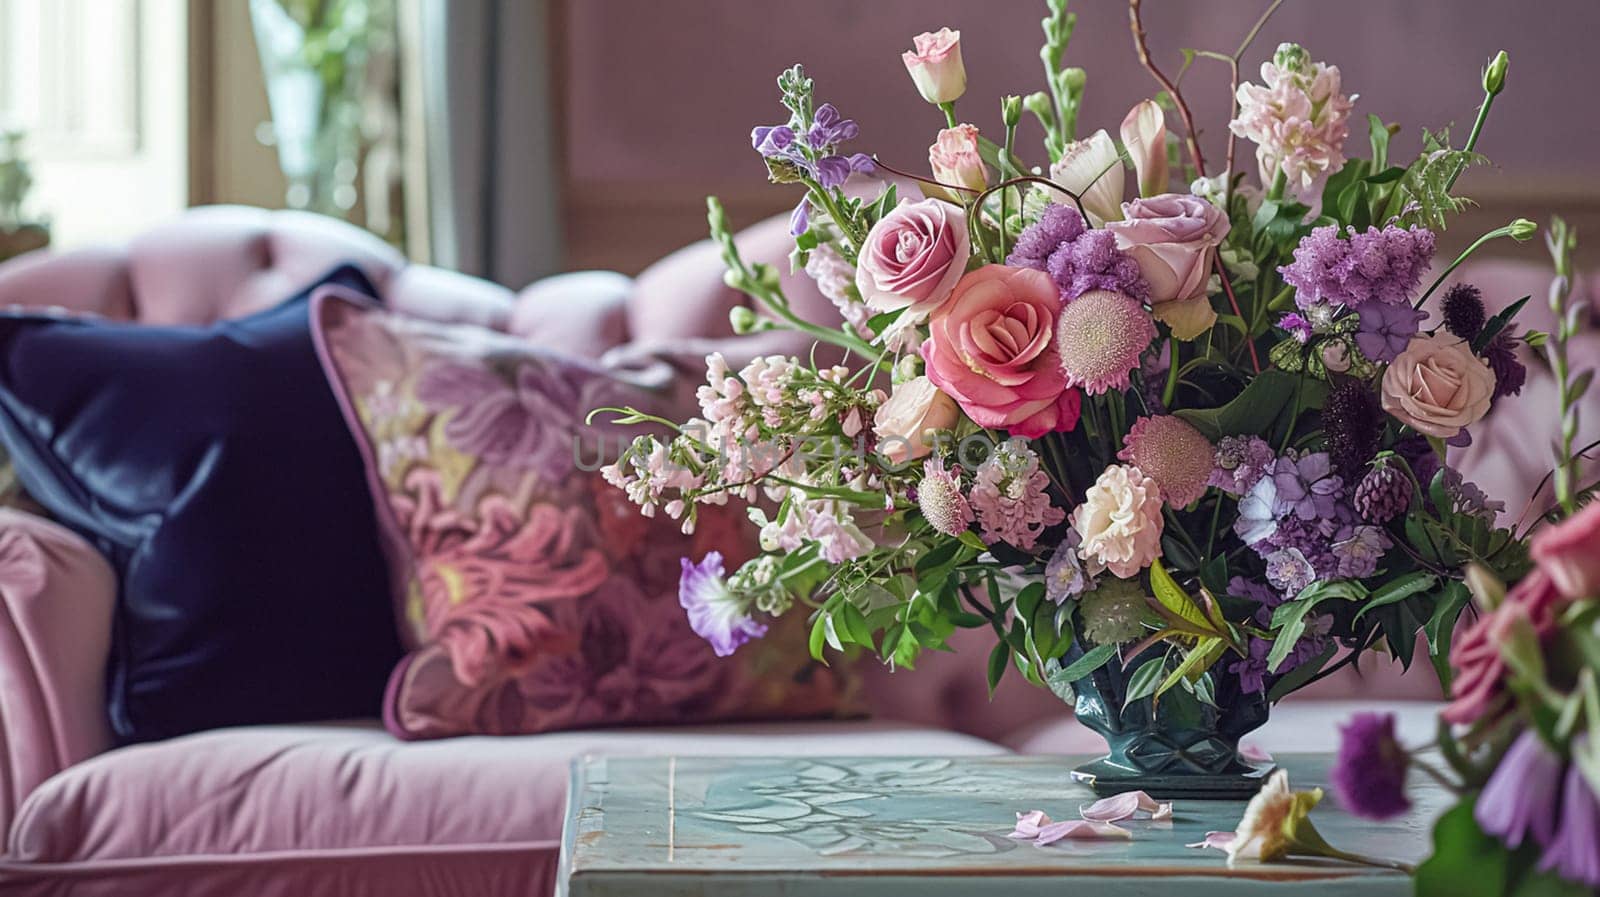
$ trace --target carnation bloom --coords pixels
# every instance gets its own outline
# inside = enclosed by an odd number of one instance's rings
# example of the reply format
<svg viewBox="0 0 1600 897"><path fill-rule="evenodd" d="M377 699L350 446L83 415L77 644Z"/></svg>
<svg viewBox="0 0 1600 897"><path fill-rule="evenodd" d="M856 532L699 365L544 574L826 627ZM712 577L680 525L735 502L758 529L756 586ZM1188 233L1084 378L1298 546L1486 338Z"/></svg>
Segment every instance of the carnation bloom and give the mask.
<svg viewBox="0 0 1600 897"><path fill-rule="evenodd" d="M1262 184L1270 184L1281 171L1293 187L1304 192L1342 168L1346 161L1341 149L1348 134L1348 119L1355 97L1341 94L1341 77L1338 67L1310 61L1308 53L1294 44L1282 44L1272 60L1261 65L1262 85L1240 83L1237 93L1239 116L1228 125L1234 134L1255 142Z"/></svg>
<svg viewBox="0 0 1600 897"><path fill-rule="evenodd" d="M1129 462L1155 480L1169 505L1182 508L1203 496L1213 472L1215 448L1196 428L1176 416L1162 415L1141 418L1136 421L1125 438L1123 450L1118 454L1118 459Z"/></svg>
<svg viewBox="0 0 1600 897"><path fill-rule="evenodd" d="M1040 469L1038 456L1029 448L1025 440L1013 438L995 447L989 458L978 467L970 495L970 503L979 523L983 540L991 545L1003 541L1023 550L1032 549L1045 528L1061 522L1065 517L1065 512L1051 505L1047 491L1049 476Z"/></svg>
<svg viewBox="0 0 1600 897"><path fill-rule="evenodd" d="M1160 540L1164 524L1159 486L1136 467L1125 465L1113 465L1106 468L1085 494L1083 502L1073 510L1073 527L1083 540L1078 550L1092 576L1109 569L1117 577L1128 578L1134 576L1161 554Z"/></svg>
<svg viewBox="0 0 1600 897"><path fill-rule="evenodd" d="M1549 846L1555 835L1558 798L1561 784L1562 760L1547 746L1536 732L1524 731L1507 751L1480 794L1474 810L1475 819L1484 832L1498 838L1511 850L1519 847L1531 836L1540 847Z"/></svg>
<svg viewBox="0 0 1600 897"><path fill-rule="evenodd" d="M679 593L680 604L686 610L692 630L709 643L718 656L728 656L744 643L765 636L767 626L758 622L750 615L747 600L730 590L724 576L723 557L719 552L710 551L698 565L682 557Z"/></svg>
<svg viewBox="0 0 1600 897"><path fill-rule="evenodd" d="M1148 312L1132 297L1111 291L1096 290L1084 294L1061 310L1057 323L1057 345L1061 367L1069 386L1079 386L1092 395L1102 394L1113 389L1122 390L1129 386L1131 372L1138 367L1141 354L1157 336L1155 325Z"/></svg>
<svg viewBox="0 0 1600 897"><path fill-rule="evenodd" d="M1412 804L1405 794L1405 782L1411 757L1397 741L1395 733L1396 718L1394 714L1357 713L1341 729L1341 741L1336 761L1330 773L1330 782L1337 796L1346 809L1360 817L1377 820L1392 818L1408 810Z"/></svg>

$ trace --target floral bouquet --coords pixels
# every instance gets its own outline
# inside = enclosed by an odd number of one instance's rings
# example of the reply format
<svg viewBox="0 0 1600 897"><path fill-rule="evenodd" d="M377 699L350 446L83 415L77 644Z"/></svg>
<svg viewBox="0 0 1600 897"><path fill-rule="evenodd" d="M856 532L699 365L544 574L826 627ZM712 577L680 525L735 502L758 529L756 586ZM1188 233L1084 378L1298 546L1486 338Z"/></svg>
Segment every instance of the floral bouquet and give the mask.
<svg viewBox="0 0 1600 897"><path fill-rule="evenodd" d="M665 513L692 530L699 506L746 501L765 553L732 572L717 554L682 561L681 599L695 630L724 655L765 634L770 617L808 614L812 654L860 650L907 669L961 628L991 629L990 687L1011 670L1075 703L1078 717L1107 736L1112 755L1082 772L1098 789L1234 795L1254 791L1266 771L1237 756L1238 736L1265 720L1268 703L1378 649L1409 665L1420 632L1441 668L1469 593L1461 570L1471 563L1513 582L1529 565L1523 540L1494 522L1500 507L1445 462L1446 446L1467 444L1473 424L1523 385L1515 346L1542 338L1515 327L1516 301L1492 316L1474 286L1446 281L1468 254L1494 238L1529 239L1535 225L1522 219L1486 234L1431 280L1436 234L1468 202L1452 192L1507 75L1503 52L1483 71L1484 101L1465 144L1425 131L1417 158L1391 162L1392 126L1369 114L1367 158L1348 157L1352 109L1338 69L1287 43L1260 67L1260 83L1239 83L1239 64L1265 16L1232 55L1193 51L1184 64L1221 61L1236 83L1225 162L1208 165L1180 88L1147 54L1139 0L1129 2L1136 51L1162 92L1134 107L1116 130L1077 134L1085 72L1061 65L1075 23L1063 0L1049 0L1043 52L1048 90L1000 100L1000 141L990 141L956 111L966 80L958 31L920 34L903 59L921 97L943 114L924 175L852 149L861 135L795 65L777 79L787 119L751 133L773 182L798 187L792 260L837 307L842 322L804 319L785 296L776 269L741 258L717 201L707 203L732 283L764 310L735 309L736 332L792 328L816 341L807 357L762 356L737 370L711 355L697 420L667 421L628 409L608 409L626 421L669 425L674 437L640 436L604 474L648 515ZM1043 155L1026 161L1016 135L1025 110L1044 130ZM1238 139L1254 144L1259 184L1234 165Z"/></svg>

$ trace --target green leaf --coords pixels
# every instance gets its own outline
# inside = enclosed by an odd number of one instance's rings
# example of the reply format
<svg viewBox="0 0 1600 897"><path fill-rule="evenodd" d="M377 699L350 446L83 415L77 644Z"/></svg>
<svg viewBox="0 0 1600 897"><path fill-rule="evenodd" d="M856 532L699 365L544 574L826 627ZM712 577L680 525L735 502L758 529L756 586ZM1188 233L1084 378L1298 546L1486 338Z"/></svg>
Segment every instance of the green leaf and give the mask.
<svg viewBox="0 0 1600 897"><path fill-rule="evenodd" d="M823 650L826 638L826 618L824 614L818 613L813 622L809 638L809 651L812 658L827 665Z"/></svg>
<svg viewBox="0 0 1600 897"><path fill-rule="evenodd" d="M1150 581L1155 597L1160 604L1183 620L1194 624L1198 630L1210 632L1214 629L1201 608L1197 604L1170 575L1163 564L1158 561L1150 566Z"/></svg>
<svg viewBox="0 0 1600 897"><path fill-rule="evenodd" d="M980 552L988 550L989 546L985 543L976 534L969 531L963 531L959 537L961 543Z"/></svg>
<svg viewBox="0 0 1600 897"><path fill-rule="evenodd" d="M1258 376L1235 398L1223 406L1207 409L1181 409L1174 412L1214 441L1224 436L1243 435L1258 435L1267 431L1271 425L1292 403L1300 378L1282 371L1268 370Z"/></svg>
<svg viewBox="0 0 1600 897"><path fill-rule="evenodd" d="M1342 580L1315 584L1302 591L1296 599L1281 605L1274 610L1271 624L1279 630L1267 659L1269 671L1276 672L1305 631L1305 618L1317 604L1330 598L1340 598L1346 600L1358 600L1366 596L1367 590L1357 582Z"/></svg>
<svg viewBox="0 0 1600 897"><path fill-rule="evenodd" d="M1416 897L1505 897L1510 891L1513 857L1499 841L1483 832L1473 817L1476 795L1463 800L1440 817L1433 830L1433 850L1429 858L1418 867L1414 881Z"/></svg>
<svg viewBox="0 0 1600 897"><path fill-rule="evenodd" d="M1226 644L1221 638L1203 638L1198 641L1194 647L1156 689L1155 696L1163 694L1182 680L1196 678L1210 668L1226 649Z"/></svg>
<svg viewBox="0 0 1600 897"><path fill-rule="evenodd" d="M1368 612L1381 607L1402 601L1411 596L1432 589L1437 582L1437 577L1426 571L1418 570L1393 580L1381 587L1368 598L1355 616L1358 620Z"/></svg>
<svg viewBox="0 0 1600 897"><path fill-rule="evenodd" d="M1470 599L1470 592L1463 582L1451 580L1442 589L1432 614L1424 627L1424 633L1429 645L1430 659L1438 676L1443 691L1448 695L1452 683L1453 673L1449 663L1450 647L1454 631L1461 612Z"/></svg>
<svg viewBox="0 0 1600 897"><path fill-rule="evenodd" d="M989 696L992 697L1008 666L1010 657L1010 648L1003 639L995 645L988 659L987 670L987 680Z"/></svg>
<svg viewBox="0 0 1600 897"><path fill-rule="evenodd" d="M1072 684L1102 667L1116 655L1116 645L1100 645L1093 648L1065 667L1048 672L1046 679L1051 689L1061 696L1058 688L1064 686L1069 688Z"/></svg>
<svg viewBox="0 0 1600 897"><path fill-rule="evenodd" d="M1369 133L1369 140L1372 151L1372 158L1371 163L1373 168L1382 169L1387 165L1388 151L1391 135L1386 125L1378 115L1369 113L1368 117Z"/></svg>
<svg viewBox="0 0 1600 897"><path fill-rule="evenodd" d="M843 601L835 618L836 624L842 620L844 631L843 637L856 644L869 648L874 648L873 633L861 611L851 601Z"/></svg>
<svg viewBox="0 0 1600 897"><path fill-rule="evenodd" d="M1128 682L1124 708L1139 700L1152 695L1160 683L1164 666L1164 658L1155 658L1145 662L1133 673Z"/></svg>

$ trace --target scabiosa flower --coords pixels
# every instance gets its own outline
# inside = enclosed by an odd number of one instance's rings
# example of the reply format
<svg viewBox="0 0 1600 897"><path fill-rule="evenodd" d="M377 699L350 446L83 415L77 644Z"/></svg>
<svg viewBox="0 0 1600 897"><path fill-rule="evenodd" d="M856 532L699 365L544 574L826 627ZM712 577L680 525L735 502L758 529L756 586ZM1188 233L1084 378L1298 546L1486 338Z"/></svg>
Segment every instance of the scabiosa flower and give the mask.
<svg viewBox="0 0 1600 897"><path fill-rule="evenodd" d="M1510 849L1517 849L1531 837L1541 847L1548 847L1555 838L1557 818L1556 812L1562 779L1562 759L1543 742L1535 731L1529 730L1522 733L1507 751L1485 786L1475 806L1474 817L1482 831L1499 839Z"/></svg>
<svg viewBox="0 0 1600 897"><path fill-rule="evenodd" d="M1350 227L1344 239L1335 224L1313 229L1294 250L1294 262L1278 269L1288 283L1296 288L1296 303L1302 310L1322 302L1359 309L1370 301L1396 305L1409 302L1430 262L1436 245L1432 232L1419 226L1401 228L1392 224L1380 229L1373 226L1362 232Z"/></svg>
<svg viewBox="0 0 1600 897"><path fill-rule="evenodd" d="M1375 820L1385 820L1406 812L1412 805L1404 792L1411 756L1398 742L1395 734L1396 718L1392 713L1357 713L1340 728L1341 738L1336 761L1330 773L1330 782L1335 794L1346 809L1360 817Z"/></svg>
<svg viewBox="0 0 1600 897"><path fill-rule="evenodd" d="M1176 416L1140 417L1129 430L1118 458L1131 463L1157 482L1163 497L1171 507L1184 508L1202 496L1213 474L1215 448L1196 428Z"/></svg>
<svg viewBox="0 0 1600 897"><path fill-rule="evenodd" d="M958 472L946 468L942 458L936 456L928 459L924 465L924 477L918 486L916 499L923 516L937 531L949 536L956 537L967 530L974 520L974 514L961 489Z"/></svg>
<svg viewBox="0 0 1600 897"><path fill-rule="evenodd" d="M1236 496L1248 493L1265 474L1272 469L1276 460L1275 453L1269 444L1258 436L1228 436L1220 439L1214 457L1214 469L1208 483Z"/></svg>
<svg viewBox="0 0 1600 897"><path fill-rule="evenodd" d="M1527 369L1516 354L1512 337L1507 332L1503 331L1489 341L1482 354L1489 367L1495 373L1496 383L1493 399L1497 399L1520 394L1526 381Z"/></svg>
<svg viewBox="0 0 1600 897"><path fill-rule="evenodd" d="M1547 846L1538 868L1544 871L1553 872L1568 881L1580 883L1593 888L1600 888L1600 802L1588 779L1577 765L1573 764L1567 769L1561 803L1561 816L1555 837ZM1583 754L1589 734L1580 732L1573 740L1572 748L1574 755Z"/></svg>
<svg viewBox="0 0 1600 897"><path fill-rule="evenodd" d="M1096 581L1086 574L1078 554L1081 537L1073 530L1069 529L1067 536L1054 552L1044 571L1044 577L1047 599L1058 605L1069 599L1096 588Z"/></svg>
<svg viewBox="0 0 1600 897"><path fill-rule="evenodd" d="M1358 313L1357 331L1355 335L1356 347L1367 360L1383 363L1391 362L1401 354L1418 331L1427 313L1413 308L1407 302L1398 304L1368 303Z"/></svg>
<svg viewBox="0 0 1600 897"><path fill-rule="evenodd" d="M1080 632L1086 640L1097 645L1109 645L1120 644L1140 637L1145 631L1143 623L1146 613L1145 593L1136 581L1114 577L1104 578L1097 588L1082 595L1079 605Z"/></svg>
<svg viewBox="0 0 1600 897"><path fill-rule="evenodd" d="M1381 448L1385 419L1377 395L1362 381L1352 378L1337 378L1332 385L1322 411L1321 419L1326 435L1328 454L1339 474L1348 481L1354 481Z"/></svg>
<svg viewBox="0 0 1600 897"><path fill-rule="evenodd" d="M1382 525L1398 517L1408 510L1413 491L1412 484L1402 471L1387 463L1381 463L1366 473L1357 486L1353 499L1354 507L1364 520L1374 524Z"/></svg>
<svg viewBox="0 0 1600 897"><path fill-rule="evenodd" d="M1470 341L1475 339L1481 332L1486 320L1485 309L1479 288L1467 283L1457 283L1447 291L1441 303L1443 323L1447 330L1461 338Z"/></svg>
<svg viewBox="0 0 1600 897"><path fill-rule="evenodd" d="M1005 542L1025 551L1033 548L1044 529L1065 519L1065 512L1051 504L1047 491L1050 477L1039 468L1039 459L1023 439L1013 438L995 447L989 458L978 467L970 494L970 503L981 529L981 537L989 544Z"/></svg>
<svg viewBox="0 0 1600 897"><path fill-rule="evenodd" d="M1311 61L1307 52L1295 44L1281 44L1272 61L1263 63L1260 74L1264 85L1240 83L1236 98L1239 105L1238 117L1228 124L1234 134L1255 142L1262 184L1270 184L1281 171L1297 190L1307 190L1345 166L1342 146L1348 134L1348 119L1355 97L1342 94L1339 67Z"/></svg>
<svg viewBox="0 0 1600 897"><path fill-rule="evenodd" d="M1007 264L1016 267L1028 267L1048 273L1061 292L1064 300L1070 301L1092 290L1107 290L1124 293L1142 301L1148 298L1148 287L1135 260L1116 248L1115 236L1105 230L1087 230L1078 211L1070 205L1052 204L1046 207L1039 220L1025 229L1012 253L1007 257Z"/></svg>
<svg viewBox="0 0 1600 897"><path fill-rule="evenodd" d="M1095 289L1084 294L1064 307L1057 320L1057 348L1069 387L1078 386L1091 395L1099 395L1111 390L1126 390L1129 385L1131 372L1138 367L1140 356L1158 334L1153 321L1137 300L1125 294Z"/></svg>
<svg viewBox="0 0 1600 897"><path fill-rule="evenodd" d="M679 591L680 604L687 612L692 630L711 645L717 656L728 656L745 643L766 635L767 627L749 614L749 601L731 590L724 577L723 557L719 552L710 551L698 565L682 557Z"/></svg>

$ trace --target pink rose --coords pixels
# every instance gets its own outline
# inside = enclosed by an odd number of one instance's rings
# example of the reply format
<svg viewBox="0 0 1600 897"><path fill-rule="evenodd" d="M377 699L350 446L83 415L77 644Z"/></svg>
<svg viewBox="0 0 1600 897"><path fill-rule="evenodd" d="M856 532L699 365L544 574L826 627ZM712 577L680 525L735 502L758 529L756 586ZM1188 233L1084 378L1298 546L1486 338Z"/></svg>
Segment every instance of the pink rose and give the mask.
<svg viewBox="0 0 1600 897"><path fill-rule="evenodd" d="M1011 435L1034 439L1048 432L1071 430L1078 420L1081 398L1077 390L1068 390L1054 345L1056 311L1060 308L1059 291L1045 272L988 264L963 276L947 303L935 310L930 321L930 335L921 348L929 380L953 398L979 426L1006 429Z"/></svg>
<svg viewBox="0 0 1600 897"><path fill-rule="evenodd" d="M1567 603L1551 578L1542 568L1536 568L1508 592L1503 602L1495 609L1481 616L1461 633L1451 647L1450 663L1455 672L1451 693L1452 701L1440 714L1443 719L1456 725L1470 725L1497 709L1505 688L1506 664L1502 647L1517 631L1530 629L1541 642L1556 630L1559 615Z"/></svg>
<svg viewBox="0 0 1600 897"><path fill-rule="evenodd" d="M1402 353L1391 363L1382 380L1382 407L1397 419L1424 434L1443 439L1454 437L1487 414L1495 390L1496 376L1486 363L1475 356L1464 340L1447 334L1414 337Z"/></svg>
<svg viewBox="0 0 1600 897"><path fill-rule="evenodd" d="M943 430L953 428L959 415L955 401L936 387L926 376L919 376L895 386L887 400L879 407L874 419L874 432L879 439L878 450L891 464L898 464L928 455L931 449L924 435L929 430Z"/></svg>
<svg viewBox="0 0 1600 897"><path fill-rule="evenodd" d="M1204 299L1212 262L1212 253L1229 231L1230 225L1222 211L1203 199L1189 195L1168 193L1123 203L1124 220L1107 222L1106 229L1114 233L1117 248L1134 258L1150 288L1150 302L1157 319L1163 319L1161 306L1165 303ZM1215 321L1214 313L1209 318L1202 330Z"/></svg>
<svg viewBox="0 0 1600 897"><path fill-rule="evenodd" d="M1571 517L1538 533L1531 541L1531 555L1565 597L1573 601L1600 597L1600 502L1587 506Z"/></svg>
<svg viewBox="0 0 1600 897"><path fill-rule="evenodd" d="M966 89L966 75L961 55L960 32L942 27L938 32L925 32L914 37L914 50L903 53L903 61L919 92L928 103L938 104L952 102L960 97Z"/></svg>
<svg viewBox="0 0 1600 897"><path fill-rule="evenodd" d="M916 317L924 317L944 302L963 273L971 250L965 212L960 208L938 200L927 199L919 201L904 200L875 224L867 236L858 260L856 282L863 301L877 313L909 308Z"/></svg>
<svg viewBox="0 0 1600 897"><path fill-rule="evenodd" d="M1108 570L1117 577L1131 578L1161 555L1161 537L1164 526L1161 495L1158 485L1135 466L1113 465L1106 468L1084 495L1084 500L1072 511L1072 528L1080 537L1078 552L1091 576Z"/></svg>
<svg viewBox="0 0 1600 897"><path fill-rule="evenodd" d="M935 143L929 148L929 162L934 178L945 184L961 186L980 191L987 185L986 171L978 149L978 129L970 124L961 124L940 131Z"/></svg>

